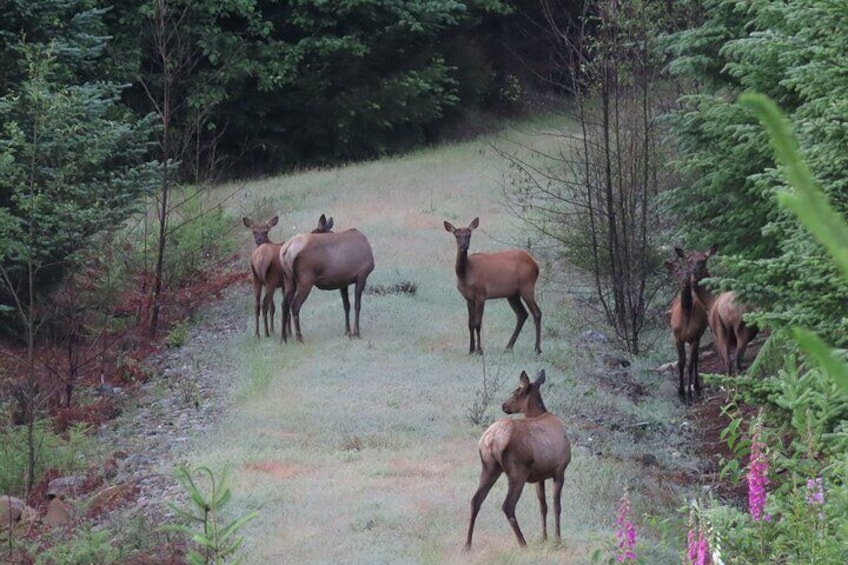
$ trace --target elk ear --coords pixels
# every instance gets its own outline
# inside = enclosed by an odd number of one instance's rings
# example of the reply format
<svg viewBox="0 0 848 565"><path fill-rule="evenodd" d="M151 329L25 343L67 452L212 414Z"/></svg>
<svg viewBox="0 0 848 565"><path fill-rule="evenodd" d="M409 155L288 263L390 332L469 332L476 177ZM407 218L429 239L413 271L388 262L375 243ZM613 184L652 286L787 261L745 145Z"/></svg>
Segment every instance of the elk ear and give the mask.
<svg viewBox="0 0 848 565"><path fill-rule="evenodd" d="M279 218L276 214L274 217L269 220L267 226L270 228L276 225L277 225Z"/></svg>
<svg viewBox="0 0 848 565"><path fill-rule="evenodd" d="M675 247L674 249L676 254L681 258L684 258L685 260L685 252L682 248L678 247Z"/></svg>
<svg viewBox="0 0 848 565"><path fill-rule="evenodd" d="M477 217L476 216L469 226L470 229L472 230L476 229L479 225L479 218Z"/></svg>
<svg viewBox="0 0 848 565"><path fill-rule="evenodd" d="M246 227L251 228L252 228L253 224L253 221L250 219L246 217L243 217L243 222Z"/></svg>
<svg viewBox="0 0 848 565"><path fill-rule="evenodd" d="M334 223L333 217L330 217L327 221L326 228L324 228L328 231L332 230Z"/></svg>
<svg viewBox="0 0 848 565"><path fill-rule="evenodd" d="M527 375L526 371L522 371L522 372L519 378L520 386L523 389L527 388L530 384L528 375Z"/></svg>
<svg viewBox="0 0 848 565"><path fill-rule="evenodd" d="M325 228L326 226L327 220L324 214L323 214L319 217L318 222L318 227L321 228Z"/></svg>
<svg viewBox="0 0 848 565"><path fill-rule="evenodd" d="M546 380L546 374L544 368L537 373L535 384L537 387L543 384Z"/></svg>
<svg viewBox="0 0 848 565"><path fill-rule="evenodd" d="M708 251L708 256L712 256L716 254L718 249L718 244L713 244Z"/></svg>
<svg viewBox="0 0 848 565"><path fill-rule="evenodd" d="M449 222L444 220L444 224L445 230L451 233L455 233L456 228Z"/></svg>

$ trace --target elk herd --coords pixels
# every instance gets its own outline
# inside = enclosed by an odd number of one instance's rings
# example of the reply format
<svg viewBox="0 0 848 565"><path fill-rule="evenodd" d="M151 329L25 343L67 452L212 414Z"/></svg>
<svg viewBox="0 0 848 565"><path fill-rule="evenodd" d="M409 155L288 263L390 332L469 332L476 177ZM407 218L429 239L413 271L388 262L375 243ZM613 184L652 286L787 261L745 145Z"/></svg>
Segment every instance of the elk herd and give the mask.
<svg viewBox="0 0 848 565"><path fill-rule="evenodd" d="M255 336L260 337L259 317L261 311L266 338L273 332L275 311L274 296L277 287L282 290L281 340L286 341L290 335L302 343L299 313L312 288L340 291L345 317L345 334L359 338L361 300L368 276L376 266L369 240L357 229L333 232L333 219L321 215L312 232L299 234L283 243L272 243L267 234L278 222L277 215L263 225L245 217L242 223L252 231L256 245L250 260L255 296ZM552 479L556 537L561 540L560 515L564 473L571 460L571 447L563 422L545 408L540 389L546 378L542 370L532 383L525 372L520 373L519 386L501 407L506 414L523 414L524 418L498 420L485 431L477 444L482 469L478 487L472 498L465 548L470 549L475 522L481 505L501 474L507 475L508 489L502 508L520 546L527 545L515 516L515 507L526 482L535 483L542 521L542 537L547 540L547 509L544 481ZM733 292L714 294L701 283L709 274L706 262L718 251L715 245L705 252L675 249L676 259L664 262L679 286L670 311L670 323L678 356L679 396L689 404L701 391L698 363L700 341L708 326L713 333L718 353L727 374L740 373L746 348L758 330L742 320L746 307L738 302ZM506 348L512 349L530 312L535 326L535 352L541 353L541 312L534 295L540 267L529 253L517 249L491 253L469 253L472 232L480 225L477 217L466 227L456 227L446 220L443 227L456 238L456 285L468 308L469 353L482 353L481 324L486 300L506 298L516 315L516 325ZM348 287L354 285L354 323L351 329Z"/></svg>

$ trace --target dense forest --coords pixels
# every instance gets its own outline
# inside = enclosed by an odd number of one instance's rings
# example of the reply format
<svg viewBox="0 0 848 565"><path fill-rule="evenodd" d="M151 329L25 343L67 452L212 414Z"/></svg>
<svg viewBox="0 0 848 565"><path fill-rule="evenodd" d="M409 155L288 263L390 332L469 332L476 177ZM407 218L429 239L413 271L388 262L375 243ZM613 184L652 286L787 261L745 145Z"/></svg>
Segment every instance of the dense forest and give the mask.
<svg viewBox="0 0 848 565"><path fill-rule="evenodd" d="M789 562L814 548L830 564L848 538L845 526L848 395L798 346L790 329L803 327L843 353L848 344L848 283L823 245L778 196L795 191L756 114L737 99L749 90L769 96L784 112L805 162L838 216L848 216L848 15L843 2L823 0L556 2L545 0L362 0L336 3L311 0L10 0L0 10L0 336L9 345L0 375L11 426L34 425L60 408L73 408L74 387L96 368L132 365L143 349L128 353L121 333L132 327L153 338L191 308L179 309L180 291L191 283L226 284L199 276L233 251L221 236L229 219L220 211L190 210L204 186L221 181L376 158L487 131L501 118L545 110L550 100L566 101L585 132L576 148L564 138L562 156L539 170L518 162L513 194L526 222L561 246L559 253L594 275L599 302L626 349L640 352L639 333L662 305L658 289L668 287L663 261L674 258L674 248L717 252L708 284L713 291L732 290L751 310L745 319L769 336L748 374L732 381L739 405L764 409L746 440L751 410L730 411L738 462L727 471L740 473L766 437L780 476L771 512L785 517L764 529L740 511L722 507L703 514L703 532L723 531L722 547L740 557L737 562ZM823 479L829 499L821 522L797 513L809 481ZM26 477L0 486L28 494L36 472L31 456ZM811 528L803 547L796 533Z"/></svg>

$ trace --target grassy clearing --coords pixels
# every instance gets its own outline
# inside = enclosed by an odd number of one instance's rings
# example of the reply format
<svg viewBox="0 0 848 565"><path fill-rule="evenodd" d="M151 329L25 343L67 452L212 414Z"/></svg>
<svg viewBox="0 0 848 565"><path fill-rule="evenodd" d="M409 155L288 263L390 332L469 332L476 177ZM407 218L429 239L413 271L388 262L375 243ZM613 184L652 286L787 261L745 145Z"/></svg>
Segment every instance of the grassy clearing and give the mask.
<svg viewBox="0 0 848 565"><path fill-rule="evenodd" d="M416 295L365 295L359 340L344 339L340 294L313 290L301 313L305 345L281 345L276 338L256 340L252 334L252 298L247 282L243 291L245 334L229 343L227 379L233 386L233 404L210 435L200 438L186 457L191 464L230 470L237 515L256 509L261 517L244 527L246 563L587 563L591 552L614 541L615 506L625 487L630 488L635 512L662 517L681 504L684 495L667 476L695 465L679 432L685 415L645 362L631 366L630 377L651 392L637 402L595 381L599 353L575 340L578 316L561 289L568 286L562 274L547 272L539 290L543 319L543 356L533 354L532 319L528 322L512 353L502 353L515 321L506 300L488 303L483 328L484 357L469 356L465 305L454 285L455 240L442 228L443 219L464 226L477 215L482 221L472 240L472 251L492 251L521 238L520 227L505 213L500 196L505 165L490 147L500 139L494 138L430 149L394 159L285 176L219 189L232 194L233 216L282 216L275 241L311 228L321 212L335 217L336 231L355 226L369 237L377 263L370 283L389 286L409 280L417 285ZM488 423L502 416L499 407L524 369L532 373L546 367L549 384L542 390L549 408L568 423L575 449L563 496L563 547L538 543L540 525L533 486L526 487L517 514L531 548L520 552L500 508L507 487L503 477L485 501L476 527L473 552L462 553L470 499L480 474L475 442L485 426L472 426L467 415L481 388L484 374L503 383L482 418ZM676 546L659 538L661 532L644 526L644 553L652 563L677 563ZM509 138L554 149L556 140L525 128L511 130ZM649 453L659 462L649 472L639 460ZM252 244L244 233L244 250Z"/></svg>

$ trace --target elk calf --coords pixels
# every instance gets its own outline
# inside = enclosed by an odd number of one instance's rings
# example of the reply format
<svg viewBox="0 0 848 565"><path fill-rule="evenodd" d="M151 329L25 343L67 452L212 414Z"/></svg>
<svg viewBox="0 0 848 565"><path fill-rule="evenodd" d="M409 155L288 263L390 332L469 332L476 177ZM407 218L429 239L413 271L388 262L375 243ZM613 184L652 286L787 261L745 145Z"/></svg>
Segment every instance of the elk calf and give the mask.
<svg viewBox="0 0 848 565"><path fill-rule="evenodd" d="M494 253L476 253L468 255L472 231L479 226L479 218L475 218L467 228L457 228L447 221L444 222L445 230L455 235L457 245L456 272L458 289L467 302L470 343L470 353L482 353L481 336L481 326L485 303L489 299L506 298L514 311L517 319L514 331L506 347L507 350L511 350L528 316L522 301L527 305L533 317L536 331L535 344L535 353L541 353L541 311L535 300L535 286L539 273L538 263L524 250L511 250Z"/></svg>
<svg viewBox="0 0 848 565"><path fill-rule="evenodd" d="M509 483L508 492L502 507L521 547L527 546L515 516L515 507L526 482L535 483L542 521L542 538L547 540L547 507L544 484L545 479L554 479L553 500L557 541L561 540L561 496L564 480L564 473L571 460L570 444L563 422L556 416L548 412L542 400L539 388L545 381L545 371L541 370L532 384L524 370L521 374L518 387L502 407L506 414L522 413L526 417L522 419L502 419L491 425L480 438L478 446L482 469L478 487L471 501L471 511L465 549L470 550L475 521L481 506L490 490L502 473L506 474Z"/></svg>

